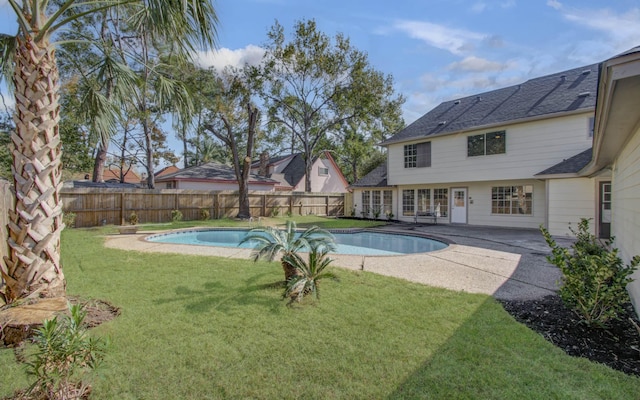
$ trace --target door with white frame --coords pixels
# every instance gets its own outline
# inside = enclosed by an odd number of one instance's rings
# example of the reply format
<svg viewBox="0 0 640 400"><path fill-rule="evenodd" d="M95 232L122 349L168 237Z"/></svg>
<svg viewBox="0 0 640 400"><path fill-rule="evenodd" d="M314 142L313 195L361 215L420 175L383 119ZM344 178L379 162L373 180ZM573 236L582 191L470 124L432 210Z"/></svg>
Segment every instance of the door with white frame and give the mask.
<svg viewBox="0 0 640 400"><path fill-rule="evenodd" d="M450 222L454 223L467 224L467 188L452 188L451 203Z"/></svg>

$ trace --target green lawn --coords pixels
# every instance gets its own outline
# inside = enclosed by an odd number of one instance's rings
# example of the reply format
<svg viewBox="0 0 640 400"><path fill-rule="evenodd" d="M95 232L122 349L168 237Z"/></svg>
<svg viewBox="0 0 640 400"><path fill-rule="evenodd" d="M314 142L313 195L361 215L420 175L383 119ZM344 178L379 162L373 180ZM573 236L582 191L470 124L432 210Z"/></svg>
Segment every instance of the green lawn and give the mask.
<svg viewBox="0 0 640 400"><path fill-rule="evenodd" d="M279 263L257 263L236 259L128 252L103 248L101 236L114 230L108 227L96 229L70 229L63 231L63 258L69 294L108 301L122 308L121 316L92 330L93 334L110 337L111 343L104 369L94 384L93 399L295 399L515 399L634 399L640 392L640 380L583 359L569 357L523 325L516 322L491 297L441 290L369 273L334 269L341 282L322 281L322 299L288 308L280 297L281 289L274 284L283 278ZM0 349L0 398L27 384L21 368L14 363L12 350Z"/></svg>

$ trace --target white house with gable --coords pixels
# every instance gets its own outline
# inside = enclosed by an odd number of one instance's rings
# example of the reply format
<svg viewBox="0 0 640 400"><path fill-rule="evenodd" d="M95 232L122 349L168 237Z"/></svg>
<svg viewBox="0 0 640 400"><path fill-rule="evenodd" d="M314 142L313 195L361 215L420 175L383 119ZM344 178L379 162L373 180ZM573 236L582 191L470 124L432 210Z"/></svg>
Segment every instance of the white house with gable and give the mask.
<svg viewBox="0 0 640 400"><path fill-rule="evenodd" d="M588 178L577 173L590 161L598 80L598 63L530 80L520 84L442 103L383 143L387 150L387 163L352 185L357 215L370 213L380 209L389 210L399 220L447 223L532 228L545 225L556 235L569 233L569 226L575 226L582 217L594 219L593 229L602 236L608 236L610 217L607 203L610 199L610 173L603 171Z"/></svg>

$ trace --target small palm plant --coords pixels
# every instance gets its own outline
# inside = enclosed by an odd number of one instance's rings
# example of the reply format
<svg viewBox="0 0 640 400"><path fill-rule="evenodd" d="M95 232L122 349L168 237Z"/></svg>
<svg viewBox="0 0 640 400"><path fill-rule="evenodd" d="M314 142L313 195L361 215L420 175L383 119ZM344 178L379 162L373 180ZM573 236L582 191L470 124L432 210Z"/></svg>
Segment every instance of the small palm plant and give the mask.
<svg viewBox="0 0 640 400"><path fill-rule="evenodd" d="M251 258L255 261L262 259L273 261L278 254L282 253L281 263L285 276L285 282L288 282L293 276L299 275L298 271L285 257L289 255L295 254L300 251L323 247L329 249L335 249L335 241L333 235L327 231L315 226L312 227L299 234L296 230L296 224L292 221L288 221L284 230L272 227L259 227L251 230L247 235L240 243L241 244L252 241L257 243L252 251Z"/></svg>
<svg viewBox="0 0 640 400"><path fill-rule="evenodd" d="M289 305L295 301L301 301L306 294L311 294L317 299L319 299L319 280L327 278L337 280L337 276L331 272L325 272L325 270L333 260L326 256L332 248L321 245L314 245L309 252L309 258L307 263L298 253L287 254L282 259L297 269L298 274L290 279L287 283L283 298L290 297Z"/></svg>

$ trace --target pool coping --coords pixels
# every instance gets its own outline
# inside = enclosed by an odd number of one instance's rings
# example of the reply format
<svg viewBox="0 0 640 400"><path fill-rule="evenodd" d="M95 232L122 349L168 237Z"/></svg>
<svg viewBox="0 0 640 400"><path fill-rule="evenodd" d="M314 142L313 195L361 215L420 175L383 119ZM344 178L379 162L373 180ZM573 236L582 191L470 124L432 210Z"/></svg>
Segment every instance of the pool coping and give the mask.
<svg viewBox="0 0 640 400"><path fill-rule="evenodd" d="M333 266L358 271L365 271L456 291L493 295L509 280L511 285L522 286L523 291L535 291L537 298L554 293L553 289L535 286L535 284L521 281L513 282L512 276L517 268L521 257L520 254L458 244L449 239L430 234L412 231L411 233L381 228L332 229L336 232L361 231L371 231L425 237L445 242L450 245L443 249L425 253L418 253L403 255L386 255L372 256L332 254ZM229 258L250 259L251 249L151 242L144 239L155 234L185 231L210 230L210 228L196 228L155 231L151 230L127 235L114 234L106 236L105 247L133 251L211 256ZM214 228L222 230L226 228Z"/></svg>

